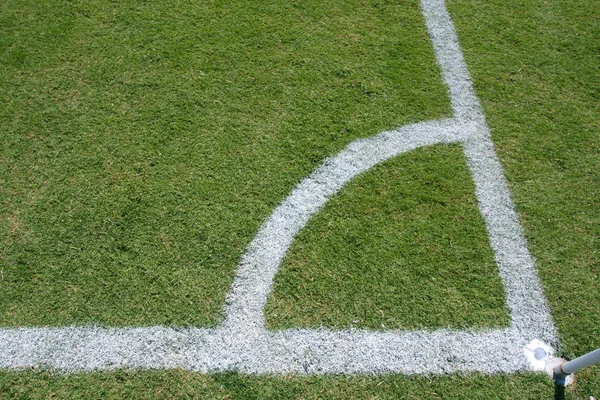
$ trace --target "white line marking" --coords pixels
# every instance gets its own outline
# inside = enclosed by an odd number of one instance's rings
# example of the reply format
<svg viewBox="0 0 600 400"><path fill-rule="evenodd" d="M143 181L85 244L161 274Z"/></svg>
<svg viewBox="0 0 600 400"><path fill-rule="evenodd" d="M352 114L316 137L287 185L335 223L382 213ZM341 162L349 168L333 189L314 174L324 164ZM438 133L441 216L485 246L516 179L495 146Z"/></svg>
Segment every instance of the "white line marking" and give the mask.
<svg viewBox="0 0 600 400"><path fill-rule="evenodd" d="M264 223L241 260L234 283L226 301L226 321L216 329L178 329L162 327L130 328L108 328L84 327L0 329L0 367L16 369L40 365L64 371L127 368L178 368L206 372L232 370L248 373L373 373L390 372L410 374L481 371L488 373L530 370L534 369L525 351L532 340L556 342L555 329L504 178L481 107L474 91L453 26L443 0L422 0L421 5L444 80L449 89L454 117L446 120L419 123L353 142L337 155L328 159L308 177L302 181ZM294 329L274 332L265 330L263 310L279 265L297 234L317 211L350 180L377 164L408 151L439 143L461 143L476 186L476 194L505 290L512 323L507 329L469 331L447 330L426 331L306 330Z"/></svg>

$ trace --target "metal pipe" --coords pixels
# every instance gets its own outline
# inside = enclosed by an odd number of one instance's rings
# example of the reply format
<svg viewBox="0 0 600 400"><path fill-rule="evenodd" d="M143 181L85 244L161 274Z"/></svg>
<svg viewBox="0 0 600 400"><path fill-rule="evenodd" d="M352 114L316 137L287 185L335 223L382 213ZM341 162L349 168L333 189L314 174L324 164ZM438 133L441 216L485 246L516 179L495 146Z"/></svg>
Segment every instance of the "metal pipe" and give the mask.
<svg viewBox="0 0 600 400"><path fill-rule="evenodd" d="M557 369L561 369L559 371L566 375L569 375L578 371L582 369L590 366L597 363L600 363L600 349L595 350L571 361L565 363L555 368L555 374Z"/></svg>
<svg viewBox="0 0 600 400"><path fill-rule="evenodd" d="M565 388L567 376L592 365L600 362L600 349L598 349L593 351L561 365L555 367L553 373L553 379L555 386L555 391L554 400L564 400L565 396Z"/></svg>

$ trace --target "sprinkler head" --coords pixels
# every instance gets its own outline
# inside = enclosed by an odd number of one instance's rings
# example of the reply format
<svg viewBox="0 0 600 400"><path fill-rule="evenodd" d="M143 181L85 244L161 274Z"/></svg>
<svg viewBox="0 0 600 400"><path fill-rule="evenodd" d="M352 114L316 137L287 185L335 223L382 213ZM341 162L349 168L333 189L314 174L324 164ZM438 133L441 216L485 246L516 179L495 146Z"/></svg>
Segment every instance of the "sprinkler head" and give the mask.
<svg viewBox="0 0 600 400"><path fill-rule="evenodd" d="M546 359L548 355L546 351L543 348L539 347L534 350L534 356L536 360L541 361Z"/></svg>

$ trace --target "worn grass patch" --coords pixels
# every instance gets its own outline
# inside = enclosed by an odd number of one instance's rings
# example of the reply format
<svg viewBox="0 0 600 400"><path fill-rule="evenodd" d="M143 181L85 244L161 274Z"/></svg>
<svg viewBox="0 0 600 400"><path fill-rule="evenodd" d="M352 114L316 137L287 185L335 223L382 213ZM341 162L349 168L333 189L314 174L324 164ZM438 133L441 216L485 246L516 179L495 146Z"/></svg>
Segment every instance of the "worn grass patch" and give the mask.
<svg viewBox="0 0 600 400"><path fill-rule="evenodd" d="M0 326L91 324L130 326L162 324L211 326L217 323L239 259L262 222L291 189L327 156L336 153L352 140L405 124L449 115L449 107L417 0L392 3L348 1L312 2L226 2L158 1L116 3L105 1L74 2L10 0L0 4L0 166L0 261L2 273Z"/></svg>
<svg viewBox="0 0 600 400"><path fill-rule="evenodd" d="M293 244L275 279L274 288L266 307L267 322L271 328L312 327L395 329L473 328L507 326L509 322L503 288L488 240L484 222L478 210L474 187L460 145L438 145L402 155L370 170L350 183L312 219Z"/></svg>

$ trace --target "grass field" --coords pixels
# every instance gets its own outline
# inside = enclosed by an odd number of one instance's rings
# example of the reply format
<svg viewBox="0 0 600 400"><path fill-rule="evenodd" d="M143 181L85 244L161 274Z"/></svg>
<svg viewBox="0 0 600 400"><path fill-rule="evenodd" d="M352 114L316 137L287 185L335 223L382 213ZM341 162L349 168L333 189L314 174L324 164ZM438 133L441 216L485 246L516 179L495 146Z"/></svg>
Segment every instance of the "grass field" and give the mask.
<svg viewBox="0 0 600 400"><path fill-rule="evenodd" d="M0 4L0 265L0 323L3 327L96 324L108 326L169 325L213 326L222 320L221 310L239 258L262 222L291 189L324 159L355 139L408 123L449 116L449 104L417 1L267 2L30 2L18 0ZM561 355L569 358L600 346L599 192L600 42L599 2L554 1L550 2L451 0L448 5L533 255L558 329ZM266 310L271 328L310 326L382 328L494 327L508 324L503 293L460 146L435 146L398 157L355 179L314 218L295 242L278 275ZM547 377L535 374L426 377L384 376L259 377L231 374L203 375L179 371L126 371L59 376L45 371L0 372L0 392L4 397L41 398L417 398L549 398L553 390ZM568 393L569 398L600 397L600 368L583 372Z"/></svg>
<svg viewBox="0 0 600 400"><path fill-rule="evenodd" d="M337 2L326 5L265 2L249 7L245 4L147 2L112 4L102 2L7 6L7 42L4 99L7 128L2 161L11 169L2 177L4 190L2 238L5 282L0 300L8 307L1 320L4 325L60 325L90 323L126 326L163 324L212 326L217 323L240 256L262 222L293 187L330 154L334 154L357 137L373 135L387 128L448 115L449 105L417 3L401 3L393 7L363 7L368 12L356 13L353 2Z"/></svg>
<svg viewBox="0 0 600 400"><path fill-rule="evenodd" d="M485 226L476 204L475 189L465 162L461 146L438 145L418 150L396 158L373 169L353 181L314 218L296 240L276 278L275 285L265 311L268 323L272 328L311 327L327 326L339 328L351 327L377 329L427 329L447 327L456 328L508 326L509 321L502 285L486 236Z"/></svg>

